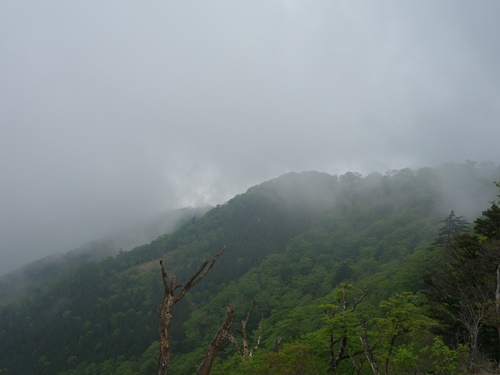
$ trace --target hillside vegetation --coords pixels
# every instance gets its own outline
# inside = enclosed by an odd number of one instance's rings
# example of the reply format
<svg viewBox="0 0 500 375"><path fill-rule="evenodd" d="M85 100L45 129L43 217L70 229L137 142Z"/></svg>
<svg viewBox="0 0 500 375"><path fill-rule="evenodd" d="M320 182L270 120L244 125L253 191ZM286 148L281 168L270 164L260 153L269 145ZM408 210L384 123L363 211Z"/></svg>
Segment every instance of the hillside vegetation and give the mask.
<svg viewBox="0 0 500 375"><path fill-rule="evenodd" d="M49 286L59 278L85 263L102 260L109 256L113 256L132 249L156 238L160 235L173 232L186 223L195 219L208 211L209 207L201 207L197 208L186 208L168 211L163 214L135 224L115 233L109 235L102 239L90 241L75 249L62 254L55 254L32 262L6 275L0 276L0 305L14 300L23 294L25 289L44 288Z"/></svg>
<svg viewBox="0 0 500 375"><path fill-rule="evenodd" d="M262 341L252 357L241 356L228 340L219 354L213 374L419 374L430 373L449 374L468 373L491 367L499 358L500 315L495 309L496 270L500 262L498 251L500 215L494 201L499 189L493 182L500 179L500 167L467 163L415 170L408 169L364 176L351 172L338 176L315 172L290 173L257 186L189 222L173 233L160 236L150 243L99 261L87 263L52 278L50 282L29 290L19 300L0 306L0 374L154 374L157 368L158 340L158 317L156 312L164 293L158 259L164 259L167 271L176 274L180 284L195 271L203 259L210 258L225 245L226 251L203 281L189 292L176 306L172 329L172 356L171 373L175 375L194 374L208 345L223 318L226 304L231 303L237 311L233 334L236 340L242 339L237 330L255 300L247 328L251 347L255 345L262 325ZM473 325L478 326L475 340L470 339Z"/></svg>

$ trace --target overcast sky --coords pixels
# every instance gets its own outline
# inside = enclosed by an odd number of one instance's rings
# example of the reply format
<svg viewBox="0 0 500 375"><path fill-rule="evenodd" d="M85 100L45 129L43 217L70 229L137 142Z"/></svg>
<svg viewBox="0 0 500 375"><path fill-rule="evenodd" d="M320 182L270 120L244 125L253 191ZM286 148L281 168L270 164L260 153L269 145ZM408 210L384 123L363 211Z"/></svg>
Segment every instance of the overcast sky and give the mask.
<svg viewBox="0 0 500 375"><path fill-rule="evenodd" d="M256 184L289 171L318 170L333 173L382 171L406 167L433 166L449 161L486 160L500 163L500 0L463 1L401 1L275 0L125 1L9 0L0 3L0 274L32 258L70 249L149 215L174 207L222 202Z"/></svg>

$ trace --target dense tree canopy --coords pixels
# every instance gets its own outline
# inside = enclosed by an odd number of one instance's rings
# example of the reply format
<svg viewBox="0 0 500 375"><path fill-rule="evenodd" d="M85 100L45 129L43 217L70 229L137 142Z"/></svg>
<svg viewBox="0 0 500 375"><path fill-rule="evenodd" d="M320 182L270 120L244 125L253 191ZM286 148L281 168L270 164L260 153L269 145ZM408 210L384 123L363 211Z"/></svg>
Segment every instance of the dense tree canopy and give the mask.
<svg viewBox="0 0 500 375"><path fill-rule="evenodd" d="M439 169L405 170L363 176L353 173L337 176L313 172L298 174L292 173L256 186L185 225L174 233L161 236L153 242L99 261L84 264L56 277L37 277L38 282L18 301L0 306L0 374L152 374L158 366L158 335L156 310L164 294L163 280L158 270L158 259L162 258L179 280L186 280L195 272L201 260L210 257L215 249L227 244L227 250L217 263L217 272L211 272L175 306L175 322L171 328L171 374L194 374L224 314L223 306L230 302L235 308L237 322L244 321L248 342L256 342L262 334L259 350L245 361L230 341L225 341L211 374L259 374L376 373L397 374L426 373L455 374L488 365L499 356L500 313L497 292L500 259L498 255L500 210L495 202L470 227L459 213L477 199L483 203L476 210L476 217L496 192L491 181L500 174L498 169L451 165ZM442 187L448 181L467 181L466 190L453 193L468 202L456 201L454 207ZM255 300L252 315L247 316L250 303Z"/></svg>

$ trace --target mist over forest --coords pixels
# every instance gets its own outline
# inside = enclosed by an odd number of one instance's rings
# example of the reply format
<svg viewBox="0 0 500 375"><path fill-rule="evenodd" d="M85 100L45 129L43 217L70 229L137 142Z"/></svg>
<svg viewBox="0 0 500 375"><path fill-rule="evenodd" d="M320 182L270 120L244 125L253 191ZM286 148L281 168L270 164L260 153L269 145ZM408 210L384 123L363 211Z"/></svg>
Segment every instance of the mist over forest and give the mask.
<svg viewBox="0 0 500 375"><path fill-rule="evenodd" d="M365 174L408 168L435 167L449 162L482 161L499 162L500 58L497 40L499 4L494 0L471 3L463 0L425 1L410 4L388 0L381 3L278 0L236 4L230 1L203 4L110 2L75 4L59 0L50 2L5 2L0 5L0 42L5 58L0 59L0 176L0 274L38 258L66 251L172 209L221 204L249 187L291 171L315 170L340 175L350 171Z"/></svg>
<svg viewBox="0 0 500 375"><path fill-rule="evenodd" d="M223 340L211 374L289 374L294 368L301 373L470 374L482 371L498 372L500 346L495 273L498 257L497 215L500 174L500 43L500 2L455 0L406 2L385 0L375 2L278 0L186 2L81 1L1 1L0 6L0 330L0 375L155 374L164 339L159 339L157 309L166 284L157 262L163 258L167 273L189 278L203 259L210 259L226 244L227 248L204 279L177 304L172 332L171 370L176 375L194 374L228 303L233 307L237 323L248 314L248 335L262 344L253 361L231 339ZM399 305L408 316L401 332L392 327ZM233 324L229 335L242 330ZM447 364L438 358L455 358Z"/></svg>
<svg viewBox="0 0 500 375"><path fill-rule="evenodd" d="M122 228L118 228L112 233L107 233L100 238L89 238L82 244L73 248L62 249L58 252L49 252L43 260L48 264L57 263L64 259L76 259L80 261L98 260L110 255L115 255L119 252L131 250L136 247L150 242L160 236L172 232L193 218L204 214L210 207L206 206L171 210L154 216L148 217ZM448 163L435 169L440 171L433 183L432 189L442 198L435 205L434 210L442 214L452 209L469 218L477 217L483 208L485 200L490 201L495 198L495 187L493 183L499 175L499 166L491 162L474 162L469 160L464 163ZM432 168L426 167L413 170L409 168L398 170L390 170L383 173L375 172L366 175L356 172L348 172L338 177L342 178L355 178L364 179L366 185L375 189L379 188L383 177L403 173L424 175L431 172ZM8 283L21 285L24 272L22 268L16 274L7 275L17 268L10 268L7 262L2 265L0 276L4 275L4 280L13 279ZM326 196L330 196L331 192L325 187L320 187L322 191L316 191L314 186L310 186L306 183L303 189L317 196L318 202L324 202ZM26 264L34 263L36 268L40 266L39 257L35 255L25 260ZM26 270L32 273L31 267L27 265Z"/></svg>
<svg viewBox="0 0 500 375"><path fill-rule="evenodd" d="M495 333L495 268L498 263L499 185L492 182L500 173L500 167L490 163L466 163L450 163L437 168L405 169L362 175L351 171L338 176L314 171L286 174L254 186L207 211L184 210L177 212L178 224L148 243L117 252L109 241L94 242L61 256L42 259L0 279L0 374L150 374L158 370L158 306L167 294L167 271L174 291L185 286L174 281L196 276L202 259L209 259L221 248L225 249L211 263L215 270L203 276L176 307L170 334L169 367L174 374L194 374L221 318L226 304L246 323L240 329L236 322L220 343L220 352L209 367L212 374L285 374L302 365L303 374L356 372L363 375L379 367L392 374L440 372L472 374L482 367L494 373L500 339ZM255 358L249 360L237 345L236 333L249 329L243 336L257 341ZM481 329L472 332L468 319L474 319ZM450 356L446 363L434 360L437 355Z"/></svg>

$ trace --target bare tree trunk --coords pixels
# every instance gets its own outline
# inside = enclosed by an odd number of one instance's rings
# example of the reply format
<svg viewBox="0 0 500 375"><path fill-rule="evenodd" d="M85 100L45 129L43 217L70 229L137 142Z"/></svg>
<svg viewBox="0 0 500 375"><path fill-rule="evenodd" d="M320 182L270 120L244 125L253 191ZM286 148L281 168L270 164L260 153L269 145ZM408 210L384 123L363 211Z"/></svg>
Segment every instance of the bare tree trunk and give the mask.
<svg viewBox="0 0 500 375"><path fill-rule="evenodd" d="M163 303L158 309L158 313L160 320L159 334L160 336L160 348L158 368L158 375L168 375L170 334L170 324L174 316L172 311L175 304L184 297L187 292L204 278L213 266L219 257L223 254L225 247L210 260L205 260L197 270L183 286L178 284L175 275L168 277L164 267L164 262L160 259L161 270L165 293ZM182 289L176 293L176 290L182 287Z"/></svg>
<svg viewBox="0 0 500 375"><path fill-rule="evenodd" d="M457 283L456 289L460 294L458 295L463 296L460 302L458 314L460 321L465 328L469 336L469 345L468 364L472 372L476 371L479 352L478 344L479 334L482 329L486 306L484 301L488 301L486 296L477 297L476 301L468 299L460 284ZM477 289L477 296L480 296L484 292ZM481 300L478 304L477 300Z"/></svg>
<svg viewBox="0 0 500 375"><path fill-rule="evenodd" d="M500 343L500 323L498 323L500 316L500 265L497 266L496 275L496 284L495 300L496 310L497 326L497 330L499 341ZM499 350L498 355L499 367L500 365L500 344L498 350Z"/></svg>
<svg viewBox="0 0 500 375"><path fill-rule="evenodd" d="M397 334L392 336L391 335L389 350L388 354L385 360L384 370L384 374L387 375L389 374L388 370L390 358L392 354L394 347L395 342L397 338L399 335Z"/></svg>
<svg viewBox="0 0 500 375"><path fill-rule="evenodd" d="M332 330L330 333L330 345L329 349L330 355L330 363L327 372L329 375L333 375L337 373L337 369L339 365L344 359L349 358L345 354L347 347L347 342L348 340L347 335L343 335L335 341L334 339ZM343 313L353 313L358 305L363 299L367 294L367 289L362 293L360 297L354 300L350 309L348 309L347 292L348 282L344 282L341 287L342 295L342 309ZM337 342L339 345L336 354L334 354L334 346ZM333 314L333 316L338 313L338 308Z"/></svg>
<svg viewBox="0 0 500 375"><path fill-rule="evenodd" d="M169 307L165 307L162 312L159 308L158 312L160 317L160 327L159 331L160 335L160 347L158 371L159 375L168 375L169 355L170 323L174 316L171 312L174 304L171 300L165 302L171 305Z"/></svg>
<svg viewBox="0 0 500 375"><path fill-rule="evenodd" d="M197 375L209 375L210 372L217 353L226 337L234 319L234 307L230 305L227 305L226 314L225 318L214 338L211 342L203 360L198 370Z"/></svg>
<svg viewBox="0 0 500 375"><path fill-rule="evenodd" d="M344 354L347 347L347 337L343 336L338 340L339 346L336 355L333 354L334 344L335 344L333 336L333 333L330 333L330 365L328 371L328 375L333 375L337 373L337 368L342 360L345 358Z"/></svg>
<svg viewBox="0 0 500 375"><path fill-rule="evenodd" d="M356 374L359 375L363 375L362 367L361 366L357 361L355 357L356 357L357 353L353 354L352 355L349 351L348 353L348 357L349 357L354 368ZM364 351L361 352L361 353L362 354Z"/></svg>
<svg viewBox="0 0 500 375"><path fill-rule="evenodd" d="M263 317L262 317L260 322L259 323L259 335L256 344L252 349L249 354L249 355L251 358L256 351L257 351L260 346L262 340L263 328L262 330Z"/></svg>
<svg viewBox="0 0 500 375"><path fill-rule="evenodd" d="M374 375L380 375L380 371L379 371L377 362L376 361L373 356L373 350L374 348L369 344L367 335L366 330L363 334L363 336L359 336L361 343L365 353L365 355L372 369Z"/></svg>

